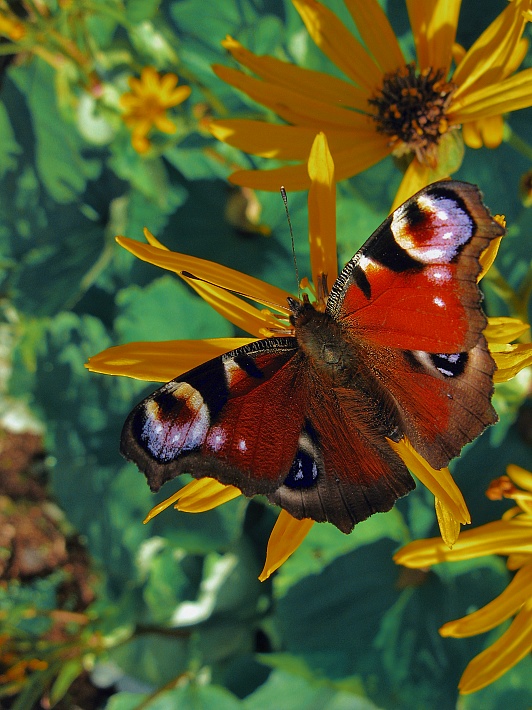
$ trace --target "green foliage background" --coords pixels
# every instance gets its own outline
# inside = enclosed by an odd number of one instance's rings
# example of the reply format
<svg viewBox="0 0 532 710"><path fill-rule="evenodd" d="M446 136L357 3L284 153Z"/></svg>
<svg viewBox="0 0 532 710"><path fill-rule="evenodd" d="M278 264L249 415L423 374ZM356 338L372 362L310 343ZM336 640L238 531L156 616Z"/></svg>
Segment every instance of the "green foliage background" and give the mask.
<svg viewBox="0 0 532 710"><path fill-rule="evenodd" d="M88 357L111 345L132 341L227 336L234 329L177 280L123 252L112 240L119 233L140 240L145 225L170 249L209 258L293 291L294 273L284 209L278 195L260 194L263 222L272 228L271 237L240 231L226 221L228 163L252 166L262 163L218 143L194 127L193 106L206 102L218 116L263 115L263 110L218 80L209 65L230 62L219 42L229 33L259 55L268 53L312 67L335 71L313 46L289 0L128 0L92 3L127 15L123 25L110 13L96 14L89 26L100 49L100 74L120 92L127 90L126 77L148 63L178 74L194 91L180 110L178 137L161 140L154 155L142 158L133 151L126 127L102 111L86 91L65 82L40 58L21 57L4 72L0 94L0 250L2 314L13 341L10 376L0 402L5 415L20 401L43 426L52 463L51 488L70 525L83 536L99 576L98 599L91 609L91 627L104 637L106 649L98 654L85 649L74 663L57 665L53 675L33 674L17 701L19 709L30 708L47 684L57 700L84 666L100 684L116 684L107 710L190 708L308 710L319 707L329 710L453 708L457 706L457 683L468 661L500 633L460 640L440 638L438 627L490 601L510 579L502 560L493 558L434 568L419 587L409 585L391 559L394 551L410 540L437 534L432 498L421 486L386 515L375 516L346 537L329 525L316 525L295 555L266 583L257 582L276 511L261 500L236 500L208 514L190 515L169 510L144 527L141 522L152 505L182 485L175 480L155 499L140 473L117 454L120 429L129 410L150 388L136 381L91 374L83 367ZM510 229L496 264L515 289L529 270L532 214L519 200L519 177L532 166L507 140L498 150L468 151L457 177L479 184L493 213L505 213ZM532 455L514 425L523 392L510 386L498 395L502 422L469 448L452 469L477 525L500 517L506 505L485 500L486 485L513 463L530 468ZM345 263L385 217L401 178L391 159L338 187L339 260ZM526 708L532 706L532 661L529 657L490 688L458 701L462 709ZM39 609L54 609L58 578L0 588L0 607L12 615L30 601ZM505 6L504 0L464 1L457 38L466 48ZM305 194L289 195L300 274L309 273ZM389 2L390 17L405 49L413 46L403 3ZM532 112L526 109L508 118L513 134L529 139ZM485 299L491 314L508 315L507 305L488 283ZM348 23L341 0L326 2Z"/></svg>

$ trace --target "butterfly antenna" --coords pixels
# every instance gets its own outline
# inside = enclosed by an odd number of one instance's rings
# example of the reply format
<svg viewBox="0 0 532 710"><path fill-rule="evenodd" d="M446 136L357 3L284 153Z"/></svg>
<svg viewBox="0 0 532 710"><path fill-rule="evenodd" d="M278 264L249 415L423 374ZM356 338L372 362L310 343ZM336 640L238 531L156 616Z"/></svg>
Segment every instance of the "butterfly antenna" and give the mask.
<svg viewBox="0 0 532 710"><path fill-rule="evenodd" d="M300 284L297 261L296 256L294 239L292 226L289 211L288 205L287 194L284 186L280 186L280 193L284 204L290 233L293 258L296 276L298 297L300 300L301 296L300 289Z"/></svg>

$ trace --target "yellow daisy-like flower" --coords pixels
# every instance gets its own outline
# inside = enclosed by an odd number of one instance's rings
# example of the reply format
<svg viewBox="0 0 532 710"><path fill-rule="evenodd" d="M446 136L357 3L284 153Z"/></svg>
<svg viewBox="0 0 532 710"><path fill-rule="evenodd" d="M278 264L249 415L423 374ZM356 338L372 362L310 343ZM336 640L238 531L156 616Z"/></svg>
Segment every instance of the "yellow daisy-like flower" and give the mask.
<svg viewBox="0 0 532 710"><path fill-rule="evenodd" d="M123 237L116 238L119 244L141 259L176 273L216 310L236 326L257 338L276 335L289 328L287 299L291 294L257 279L212 262L170 251L145 229L148 245ZM159 343L135 343L113 347L91 358L87 366L92 371L153 381L166 382L208 360L252 341L244 338L224 338L196 341L170 341ZM331 283L337 278L336 243L336 215L335 169L324 134L319 134L313 144L308 165L311 182L309 194L309 234L313 284L320 284L322 274L327 274ZM389 442L411 471L435 495L437 515L443 538L448 546L456 542L461 524L470 523L469 513L462 495L447 469L435 470L418 454L405 439L397 443ZM148 519L173 504L181 511L203 512L241 494L238 488L221 484L209 477L192 482L153 509ZM280 514L269 541L266 563L260 578L265 579L285 561L297 548L313 524L312 520L297 520L283 510ZM498 343L503 343L506 336L517 337L524 325L507 317L491 324ZM503 353L508 375L520 368L523 359L532 353ZM269 308L259 309L234 293L249 294L254 301L270 306L275 303L276 315ZM493 244L483 255L485 269L493 262L498 244ZM488 327L487 338L493 339Z"/></svg>
<svg viewBox="0 0 532 710"><path fill-rule="evenodd" d="M507 568L516 573L506 589L496 598L485 606L462 618L445 624L440 630L441 635L462 638L486 632L514 617L510 626L497 640L469 663L459 683L459 690L463 695L477 691L495 681L532 651L532 473L516 465L510 465L507 469L508 477L504 476L492 483L487 492L490 499L510 498L518 504L506 512L500 521L495 521L463 533L451 551L437 538L417 541L409 544L396 554L395 561L410 568L424 568L443 561L467 560L494 554L507 556Z"/></svg>
<svg viewBox="0 0 532 710"><path fill-rule="evenodd" d="M299 163L270 171L244 170L235 172L230 179L233 183L262 190L278 190L284 184L289 191L307 189L310 184L305 162L317 130L326 132L335 165L337 181L356 175L392 153L398 155L407 154L413 157L396 199L395 207L427 184L447 176L459 168L462 153L456 130L460 128L467 145L495 147L502 141L502 114L532 105L532 68L514 74L524 57L528 44L522 37L532 0L513 0L466 52L454 44L461 0L406 0L417 56L417 63L407 62L385 14L377 0L344 0L366 46L362 45L329 9L315 0L292 0L314 42L344 75L344 79L292 65L269 56L256 56L230 36L222 43L234 58L256 76L223 66L214 66L214 71L222 79L276 113L286 125L243 119L216 120L210 124L214 137L253 155ZM454 55L457 68L449 72Z"/></svg>
<svg viewBox="0 0 532 710"><path fill-rule="evenodd" d="M147 153L151 145L147 136L153 127L167 134L175 133L177 127L168 117L166 111L187 99L191 92L190 86L183 86L177 87L178 79L177 75L172 73L160 74L152 66L143 67L140 79L133 77L129 79L131 91L122 95L120 99L120 104L125 110L122 117L125 124L132 129L132 145L139 154Z"/></svg>

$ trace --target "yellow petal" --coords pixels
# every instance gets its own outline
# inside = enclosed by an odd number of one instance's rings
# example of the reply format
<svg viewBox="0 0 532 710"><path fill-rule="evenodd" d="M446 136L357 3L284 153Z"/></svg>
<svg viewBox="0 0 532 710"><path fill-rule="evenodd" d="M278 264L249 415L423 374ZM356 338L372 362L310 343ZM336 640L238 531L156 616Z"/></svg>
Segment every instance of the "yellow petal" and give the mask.
<svg viewBox="0 0 532 710"><path fill-rule="evenodd" d="M281 510L271 534L268 542L266 559L264 567L259 577L259 581L264 581L286 561L299 546L310 530L314 522L310 519L297 520L284 510Z"/></svg>
<svg viewBox="0 0 532 710"><path fill-rule="evenodd" d="M241 495L241 491L237 487L230 485L225 485L212 478L206 477L192 482L186 486L181 491L182 495L177 498L175 507L182 512L196 513L205 512L225 503Z"/></svg>
<svg viewBox="0 0 532 710"><path fill-rule="evenodd" d="M482 135L481 134L479 124L477 121L470 121L463 124L462 129L462 134L464 142L469 148L475 149L479 149L483 147Z"/></svg>
<svg viewBox="0 0 532 710"><path fill-rule="evenodd" d="M532 555L524 553L518 553L514 554L509 554L507 561L507 568L512 571L517 570L524 566L532 563Z"/></svg>
<svg viewBox="0 0 532 710"><path fill-rule="evenodd" d="M366 118L353 110L338 105L320 101L315 98L309 98L298 92L296 87L288 88L260 80L228 67L213 64L213 70L218 77L246 94L255 101L269 108L286 121L294 125L300 125L314 127L316 131L331 128L344 129L348 128L354 130L366 124Z"/></svg>
<svg viewBox="0 0 532 710"><path fill-rule="evenodd" d="M260 280L214 262L154 247L125 237L120 236L115 239L123 247L142 260L160 267L174 272L181 276L184 271L210 282L224 289L248 295L251 299L269 306L275 304L275 308L284 313L289 313L286 303L289 293Z"/></svg>
<svg viewBox="0 0 532 710"><path fill-rule="evenodd" d="M230 118L225 120L211 121L208 127L213 136L219 140L252 155L258 155L264 158L276 158L280 160L307 160L316 134L316 128L308 128L304 126L287 126L261 121L251 121L246 119ZM353 129L342 130L327 128L327 138L331 152L344 150L346 146L351 146L353 139ZM375 130L368 122L366 118L361 118L361 124L357 131L360 135L360 140L371 139L375 134ZM383 142L378 138L377 145Z"/></svg>
<svg viewBox="0 0 532 710"><path fill-rule="evenodd" d="M184 487L160 503L159 503L152 508L144 519L143 523L146 524L159 514L165 510L178 500L183 494L187 486Z"/></svg>
<svg viewBox="0 0 532 710"><path fill-rule="evenodd" d="M258 338L267 337L272 333L287 326L278 320L266 309L260 310L243 299L209 284L182 277L210 306L233 324Z"/></svg>
<svg viewBox="0 0 532 710"><path fill-rule="evenodd" d="M145 137L144 129L141 127L137 127L133 130L132 137L132 145L136 152L140 154L144 154L149 150L151 146L151 142Z"/></svg>
<svg viewBox="0 0 532 710"><path fill-rule="evenodd" d="M490 343L489 346L490 353L495 361L497 369L494 375L494 382L498 383L508 381L526 367L532 365L532 344L506 344Z"/></svg>
<svg viewBox="0 0 532 710"><path fill-rule="evenodd" d="M435 498L435 509L441 536L443 541L449 548L453 547L460 534L460 524L454 517L448 508L437 498Z"/></svg>
<svg viewBox="0 0 532 710"><path fill-rule="evenodd" d="M144 86L151 91L158 94L159 88L159 74L153 66L147 66L142 69L141 74L141 81Z"/></svg>
<svg viewBox="0 0 532 710"><path fill-rule="evenodd" d="M178 501L182 501L184 508L181 504L174 506L184 512L204 512L225 503L241 494L240 490L232 486L226 486L211 478L203 478L191 482L163 501L152 508L144 520L144 525L157 515Z"/></svg>
<svg viewBox="0 0 532 710"><path fill-rule="evenodd" d="M499 520L462 533L451 551L440 538L435 538L415 541L402 548L394 557L395 562L411 568L424 568L441 562L472 559L487 555L496 554L507 555L514 552L532 553L532 520L528 521L522 517L506 521Z"/></svg>
<svg viewBox="0 0 532 710"><path fill-rule="evenodd" d="M443 69L446 75L450 65L452 56L452 49L455 38L461 0L425 0L421 3L417 0L407 0L407 7L415 42L419 68L423 70L428 68Z"/></svg>
<svg viewBox="0 0 532 710"><path fill-rule="evenodd" d="M517 572L504 591L495 599L480 609L460 619L446 623L440 630L440 634L445 637L464 638L491 630L513 616L532 595L532 565L528 565Z"/></svg>
<svg viewBox="0 0 532 710"><path fill-rule="evenodd" d="M355 144L351 149L333 151L330 145L335 167L335 181L339 182L361 172L375 164L391 153L391 149L386 138L375 132L368 131L360 136L360 140L355 136ZM307 189L311 186L306 163L270 170L261 170L239 171L232 174L229 179L234 184L262 190L277 191L282 185L289 192Z"/></svg>
<svg viewBox="0 0 532 710"><path fill-rule="evenodd" d="M532 67L501 81L479 89L474 89L465 93L459 97L454 98L448 112L448 119L450 123L457 124L489 117L532 106Z"/></svg>
<svg viewBox="0 0 532 710"><path fill-rule="evenodd" d="M172 134L177 131L177 127L165 114L161 114L161 115L154 117L153 123L156 128L160 131L168 134Z"/></svg>
<svg viewBox="0 0 532 710"><path fill-rule="evenodd" d="M214 137L245 152L267 158L275 158L285 160L307 160L317 129L301 126L288 126L243 119L212 120L208 127ZM352 142L352 135L351 130L336 134L333 140L339 147Z"/></svg>
<svg viewBox="0 0 532 710"><path fill-rule="evenodd" d="M455 70L452 78L454 83L458 85L455 95L456 98L464 96L473 88L477 89L498 82L507 74L506 68L509 63L514 63L515 52L525 25L525 20L522 14L522 0L517 0L508 5L503 11L488 27L475 42Z"/></svg>
<svg viewBox="0 0 532 710"><path fill-rule="evenodd" d="M525 490L532 492L532 473L521 467L514 464L509 464L506 470L507 474L516 485Z"/></svg>
<svg viewBox="0 0 532 710"><path fill-rule="evenodd" d="M469 663L459 683L459 690L461 694L468 694L485 687L496 680L515 665L532 650L532 602L528 602L515 618L507 631L489 647Z"/></svg>
<svg viewBox="0 0 532 710"><path fill-rule="evenodd" d="M171 251L165 246L145 227L143 230L143 233L146 239L151 246L161 249L165 251Z"/></svg>
<svg viewBox="0 0 532 710"><path fill-rule="evenodd" d="M383 74L362 46L335 15L323 5L313 0L292 0L314 42L339 69L357 85L366 89L371 94L382 84Z"/></svg>
<svg viewBox="0 0 532 710"><path fill-rule="evenodd" d="M162 75L160 79L160 84L159 89L160 93L166 97L171 93L178 83L178 76L173 73L167 73ZM182 88L188 88L190 91L190 87L179 87Z"/></svg>
<svg viewBox="0 0 532 710"><path fill-rule="evenodd" d="M221 338L204 340L180 340L157 342L136 342L109 348L89 358L86 366L89 371L112 375L119 375L141 380L157 382L167 382L209 360L254 341L248 338Z"/></svg>
<svg viewBox="0 0 532 710"><path fill-rule="evenodd" d="M504 77L508 76L517 70L526 56L530 44L527 38L522 37L516 45L509 60L506 63L504 71Z"/></svg>
<svg viewBox="0 0 532 710"><path fill-rule="evenodd" d="M530 326L517 318L505 317L489 317L487 326L484 330L484 335L489 342L494 343L500 343L507 344L519 338L530 329Z"/></svg>
<svg viewBox="0 0 532 710"><path fill-rule="evenodd" d="M313 144L308 163L308 169L311 180L311 185L308 198L308 209L310 252L313 282L317 288L321 274L327 274L329 288L337 279L336 219L336 190L334 168L334 164L328 148L326 136L321 132L316 138Z"/></svg>
<svg viewBox="0 0 532 710"><path fill-rule="evenodd" d="M503 142L504 122L502 115L496 115L475 122L483 145L488 148L493 149L498 147Z"/></svg>
<svg viewBox="0 0 532 710"><path fill-rule="evenodd" d="M175 89L171 92L165 97L165 105L169 107L171 106L175 106L182 103L184 101L189 97L192 91L191 86L180 86Z"/></svg>
<svg viewBox="0 0 532 710"><path fill-rule="evenodd" d="M405 65L406 63L397 39L385 13L376 0L365 0L361 2L357 0L344 0L345 4L351 15L359 31L366 46L376 61L383 73L393 73L397 68Z"/></svg>
<svg viewBox="0 0 532 710"><path fill-rule="evenodd" d="M491 240L487 248L482 253L479 259L481 266L481 271L477 278L477 283L484 277L491 267L494 262L498 252L502 238L503 238L504 234L501 236ZM500 222L495 215L495 221ZM505 228L505 223L500 225Z"/></svg>
<svg viewBox="0 0 532 710"><path fill-rule="evenodd" d="M309 189L310 185L307 162L296 165L291 165L280 168L265 170L240 170L233 173L229 176L229 180L232 184L257 190L273 191L278 193L281 186L284 186L288 193Z"/></svg>
<svg viewBox="0 0 532 710"><path fill-rule="evenodd" d="M392 212L400 206L411 197L424 187L430 184L430 177L431 169L428 165L424 165L414 158L407 169L402 179L391 208L389 212Z"/></svg>
<svg viewBox="0 0 532 710"><path fill-rule="evenodd" d="M292 91L296 88L300 92L309 98L336 105L344 106L361 111L367 111L367 92L362 91L348 82L326 73L312 70L282 61L269 56L258 56L249 51L231 37L227 37L222 43L235 59L267 82L284 87Z"/></svg>
<svg viewBox="0 0 532 710"><path fill-rule="evenodd" d="M392 210L399 206L422 188L432 183L446 178L458 170L463 160L464 150L463 142L459 132L452 130L442 135L437 148L434 165L422 164L416 157L412 160L405 173L393 203Z"/></svg>
<svg viewBox="0 0 532 710"><path fill-rule="evenodd" d="M462 524L468 524L472 521L462 494L447 468L439 470L433 469L405 438L397 443L387 440L391 447L401 458L410 470L433 494L440 504L446 507L455 520Z"/></svg>

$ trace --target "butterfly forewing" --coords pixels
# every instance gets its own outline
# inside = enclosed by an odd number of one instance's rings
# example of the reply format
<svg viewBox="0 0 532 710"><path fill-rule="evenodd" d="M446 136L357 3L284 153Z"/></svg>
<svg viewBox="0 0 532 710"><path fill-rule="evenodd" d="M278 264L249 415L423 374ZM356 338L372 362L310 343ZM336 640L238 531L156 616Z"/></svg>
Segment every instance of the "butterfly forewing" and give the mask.
<svg viewBox="0 0 532 710"><path fill-rule="evenodd" d="M151 488L156 491L166 481L186 471L197 477L212 476L224 483L236 485L247 495L271 492L287 474L294 459L308 401L305 369L298 366L299 354L295 338L273 338L255 342L207 362L162 387L138 405L129 416L122 431L121 450L126 458L135 462L146 475Z"/></svg>
<svg viewBox="0 0 532 710"><path fill-rule="evenodd" d="M482 203L478 189L472 185L450 181L435 184L423 190L399 208L382 224L345 267L333 287L327 305L327 311L345 325L348 335L368 340L374 345L407 350L421 350L434 353L453 353L469 350L476 345L486 322L480 306L481 296L476 280L480 270L479 257L492 239L503 234L504 230L491 217Z"/></svg>

